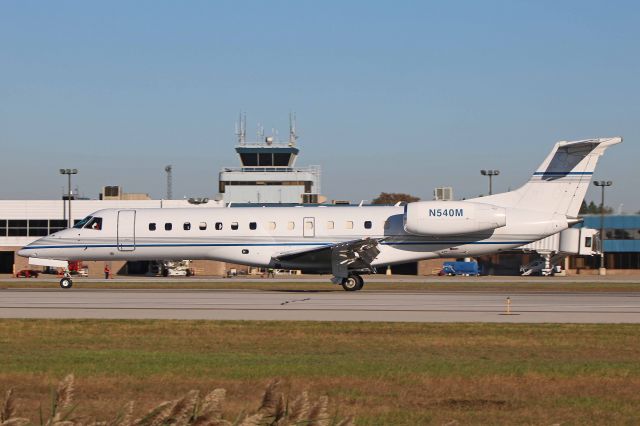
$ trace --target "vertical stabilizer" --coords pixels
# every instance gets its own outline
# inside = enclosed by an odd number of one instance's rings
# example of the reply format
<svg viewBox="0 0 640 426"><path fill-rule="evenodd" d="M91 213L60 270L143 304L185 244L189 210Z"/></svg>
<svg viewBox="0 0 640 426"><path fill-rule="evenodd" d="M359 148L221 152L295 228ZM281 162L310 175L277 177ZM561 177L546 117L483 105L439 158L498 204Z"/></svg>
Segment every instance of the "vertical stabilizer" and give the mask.
<svg viewBox="0 0 640 426"><path fill-rule="evenodd" d="M614 137L574 141L565 141L557 142L551 152L538 168L526 184L514 191L478 199L478 201L509 207L514 207L527 210L547 211L572 217L576 217L588 188L598 160L608 147L622 142L622 137Z"/></svg>

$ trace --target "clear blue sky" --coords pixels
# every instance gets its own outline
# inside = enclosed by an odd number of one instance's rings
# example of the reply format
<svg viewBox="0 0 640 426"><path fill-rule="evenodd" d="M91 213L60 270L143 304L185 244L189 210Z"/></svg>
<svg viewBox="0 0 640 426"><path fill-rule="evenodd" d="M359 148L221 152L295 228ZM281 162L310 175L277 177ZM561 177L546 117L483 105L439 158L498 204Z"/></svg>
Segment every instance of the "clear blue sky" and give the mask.
<svg viewBox="0 0 640 426"><path fill-rule="evenodd" d="M323 192L331 199L371 199L381 191L408 192L429 199L434 186L452 185L458 199L486 192L487 181L479 175L479 168L500 168L497 190L513 188L524 182L557 140L622 135L626 142L607 152L595 176L616 182L608 193L609 205L639 211L640 105L640 5L632 1L443 1L439 2L303 1L104 1L0 1L0 198L58 198L65 183L57 171L61 166L81 169L75 180L84 194L95 197L103 184L121 184L127 192L148 192L156 198L164 195L164 164L174 164L174 196L214 195L217 191L217 173L222 166L236 166L233 130L238 111L247 111L249 134L253 134L257 121L286 135L288 111L297 112L302 153L299 164L320 164L323 169ZM600 199L592 189L587 198Z"/></svg>

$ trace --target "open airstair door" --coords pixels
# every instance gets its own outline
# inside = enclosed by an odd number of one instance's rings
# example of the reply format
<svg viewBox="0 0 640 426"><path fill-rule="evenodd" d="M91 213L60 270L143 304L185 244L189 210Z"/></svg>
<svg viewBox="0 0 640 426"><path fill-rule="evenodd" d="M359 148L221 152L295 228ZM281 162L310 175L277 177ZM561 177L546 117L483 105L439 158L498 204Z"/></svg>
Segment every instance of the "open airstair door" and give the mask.
<svg viewBox="0 0 640 426"><path fill-rule="evenodd" d="M136 210L118 210L117 233L117 247L119 251L135 251L135 226Z"/></svg>

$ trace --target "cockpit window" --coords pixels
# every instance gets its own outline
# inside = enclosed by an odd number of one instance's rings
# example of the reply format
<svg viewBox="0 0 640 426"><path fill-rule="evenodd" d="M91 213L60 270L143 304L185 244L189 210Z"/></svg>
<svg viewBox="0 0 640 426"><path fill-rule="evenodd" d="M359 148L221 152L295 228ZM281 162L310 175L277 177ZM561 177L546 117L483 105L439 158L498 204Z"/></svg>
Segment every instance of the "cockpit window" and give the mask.
<svg viewBox="0 0 640 426"><path fill-rule="evenodd" d="M88 216L78 222L73 226L73 228L80 229L84 227L93 217L92 216Z"/></svg>
<svg viewBox="0 0 640 426"><path fill-rule="evenodd" d="M84 229L102 230L102 218L98 217L93 217L92 219L88 221L84 227Z"/></svg>

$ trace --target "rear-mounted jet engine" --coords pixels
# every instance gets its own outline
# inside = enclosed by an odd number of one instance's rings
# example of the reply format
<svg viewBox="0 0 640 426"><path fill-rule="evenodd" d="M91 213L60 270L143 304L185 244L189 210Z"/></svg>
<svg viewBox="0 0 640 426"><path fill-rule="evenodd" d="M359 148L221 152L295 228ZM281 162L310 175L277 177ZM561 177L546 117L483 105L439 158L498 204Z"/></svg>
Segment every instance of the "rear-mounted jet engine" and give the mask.
<svg viewBox="0 0 640 426"><path fill-rule="evenodd" d="M506 225L506 208L487 204L463 201L426 201L409 203L405 208L404 219L404 228L406 232L418 235L430 235L437 236L467 234L492 230Z"/></svg>

